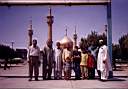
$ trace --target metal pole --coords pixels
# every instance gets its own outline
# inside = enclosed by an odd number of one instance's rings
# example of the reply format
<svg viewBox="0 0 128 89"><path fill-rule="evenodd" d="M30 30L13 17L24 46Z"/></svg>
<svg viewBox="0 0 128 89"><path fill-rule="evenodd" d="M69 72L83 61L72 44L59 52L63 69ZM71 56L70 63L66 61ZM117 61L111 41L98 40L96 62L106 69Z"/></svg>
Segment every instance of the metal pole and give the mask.
<svg viewBox="0 0 128 89"><path fill-rule="evenodd" d="M107 5L107 18L108 28L107 37L107 41L108 49L110 58L111 66L112 64L112 23L111 10L111 3L110 1ZM112 78L113 76L113 72L111 70L109 73L109 77Z"/></svg>
<svg viewBox="0 0 128 89"><path fill-rule="evenodd" d="M14 43L15 42L11 42L12 48L13 50Z"/></svg>

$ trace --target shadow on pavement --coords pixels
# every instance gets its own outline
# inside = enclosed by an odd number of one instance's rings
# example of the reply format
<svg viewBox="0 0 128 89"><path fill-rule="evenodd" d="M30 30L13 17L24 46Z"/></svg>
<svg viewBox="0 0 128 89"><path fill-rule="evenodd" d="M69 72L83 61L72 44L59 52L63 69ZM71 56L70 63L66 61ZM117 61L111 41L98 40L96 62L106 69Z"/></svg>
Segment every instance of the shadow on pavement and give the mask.
<svg viewBox="0 0 128 89"><path fill-rule="evenodd" d="M122 79L116 78L115 77L107 80L99 80L103 82L114 81L120 81L118 82L123 81L127 81L124 79Z"/></svg>
<svg viewBox="0 0 128 89"><path fill-rule="evenodd" d="M107 80L104 81L127 81L124 79L122 79L114 77L112 78L111 78Z"/></svg>

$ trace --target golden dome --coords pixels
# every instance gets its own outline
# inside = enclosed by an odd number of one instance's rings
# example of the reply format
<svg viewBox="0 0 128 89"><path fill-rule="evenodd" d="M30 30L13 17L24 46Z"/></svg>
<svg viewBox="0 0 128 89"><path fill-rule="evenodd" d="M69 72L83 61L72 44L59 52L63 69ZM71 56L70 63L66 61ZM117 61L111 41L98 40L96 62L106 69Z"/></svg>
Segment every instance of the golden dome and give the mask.
<svg viewBox="0 0 128 89"><path fill-rule="evenodd" d="M67 36L63 36L65 37L61 40L60 39L60 43L62 47L62 48L66 48L67 43L70 47L72 50L73 45L73 41Z"/></svg>
<svg viewBox="0 0 128 89"><path fill-rule="evenodd" d="M69 37L65 36L64 37L60 42L62 44L72 43L73 42Z"/></svg>

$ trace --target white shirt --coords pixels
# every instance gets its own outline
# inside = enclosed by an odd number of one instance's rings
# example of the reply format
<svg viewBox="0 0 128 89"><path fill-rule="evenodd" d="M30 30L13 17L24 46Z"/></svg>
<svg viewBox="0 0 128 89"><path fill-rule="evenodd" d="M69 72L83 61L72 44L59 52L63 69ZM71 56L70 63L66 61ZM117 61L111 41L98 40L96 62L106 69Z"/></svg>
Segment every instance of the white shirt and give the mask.
<svg viewBox="0 0 128 89"><path fill-rule="evenodd" d="M36 56L40 57L40 48L38 46L34 47L33 46L33 45L29 47L28 56Z"/></svg>

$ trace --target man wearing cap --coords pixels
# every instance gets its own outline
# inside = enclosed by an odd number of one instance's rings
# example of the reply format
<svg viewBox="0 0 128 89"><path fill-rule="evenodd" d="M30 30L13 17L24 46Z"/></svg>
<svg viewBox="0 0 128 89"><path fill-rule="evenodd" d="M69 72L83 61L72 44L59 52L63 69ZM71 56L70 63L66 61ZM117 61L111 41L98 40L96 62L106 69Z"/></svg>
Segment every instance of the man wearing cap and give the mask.
<svg viewBox="0 0 128 89"><path fill-rule="evenodd" d="M107 80L109 75L109 71L112 71L112 69L109 56L108 51L108 47L106 46L104 41L103 40L99 40L100 48L99 49L97 61L97 70L99 70L101 75L100 78L100 79L104 81L105 80Z"/></svg>
<svg viewBox="0 0 128 89"><path fill-rule="evenodd" d="M51 79L52 69L55 62L54 51L52 47L52 41L51 40L47 40L46 45L43 50L43 77L44 81L46 79Z"/></svg>
<svg viewBox="0 0 128 89"><path fill-rule="evenodd" d="M61 47L60 46L60 42L57 42L56 45L57 48L55 50L55 74L54 75L55 79L62 79L62 66L63 68L62 63L62 53L63 51Z"/></svg>

